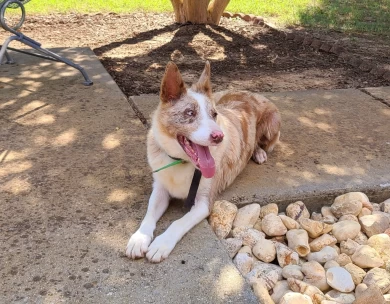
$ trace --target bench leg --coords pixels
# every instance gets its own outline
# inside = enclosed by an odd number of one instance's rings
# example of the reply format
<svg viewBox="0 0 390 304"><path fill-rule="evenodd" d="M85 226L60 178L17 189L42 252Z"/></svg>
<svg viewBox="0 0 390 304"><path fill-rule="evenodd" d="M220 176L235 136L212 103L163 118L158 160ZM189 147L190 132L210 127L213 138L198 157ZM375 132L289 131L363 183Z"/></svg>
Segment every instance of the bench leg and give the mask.
<svg viewBox="0 0 390 304"><path fill-rule="evenodd" d="M7 51L7 48L10 43L14 40L17 40L18 38L19 37L12 36L8 38L7 38L2 46L1 45L0 52L0 66L3 62L3 59L5 55L6 59L5 63L8 64L14 63L14 62L9 55Z"/></svg>

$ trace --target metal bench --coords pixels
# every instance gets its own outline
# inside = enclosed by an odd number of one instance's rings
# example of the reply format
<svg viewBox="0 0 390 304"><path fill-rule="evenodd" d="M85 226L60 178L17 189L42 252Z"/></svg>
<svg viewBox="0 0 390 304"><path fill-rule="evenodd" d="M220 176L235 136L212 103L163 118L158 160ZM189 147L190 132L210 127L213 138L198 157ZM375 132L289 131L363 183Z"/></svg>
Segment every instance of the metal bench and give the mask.
<svg viewBox="0 0 390 304"><path fill-rule="evenodd" d="M6 49L17 52L53 61L64 63L80 71L85 80L84 85L89 86L93 84L93 83L85 71L82 67L63 57L42 47L40 43L26 36L19 31L18 30L23 24L25 20L25 9L24 4L31 0L0 0L0 24L3 29L12 33L13 35L6 39L2 45L0 45L0 65L4 62L10 64L14 62ZM5 13L7 9L18 9L19 7L21 11L21 17L19 21L16 25L12 26L7 25L7 21L5 17ZM9 45L14 39L33 48L36 52L32 52L20 50L9 47Z"/></svg>

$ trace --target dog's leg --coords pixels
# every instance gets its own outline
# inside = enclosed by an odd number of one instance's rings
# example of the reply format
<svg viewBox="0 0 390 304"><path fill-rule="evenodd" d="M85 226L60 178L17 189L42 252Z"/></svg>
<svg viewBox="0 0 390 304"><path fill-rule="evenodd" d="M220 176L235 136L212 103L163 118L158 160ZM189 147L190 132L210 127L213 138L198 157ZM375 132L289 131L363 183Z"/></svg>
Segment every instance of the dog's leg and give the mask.
<svg viewBox="0 0 390 304"><path fill-rule="evenodd" d="M257 146L254 151L252 157L253 161L257 163L257 164L261 164L267 161L267 155L266 151L265 151L259 146Z"/></svg>
<svg viewBox="0 0 390 304"><path fill-rule="evenodd" d="M143 257L147 251L150 243L153 238L153 233L156 227L157 222L166 210L168 206L169 202L169 194L162 184L161 185L158 181L154 181L153 190L149 202L147 212L141 224L139 229L130 237L126 250L126 254L128 257L133 259Z"/></svg>
<svg viewBox="0 0 390 304"><path fill-rule="evenodd" d="M280 135L280 131L279 131L270 139L272 140L267 140L265 144L261 143L256 147L253 153L252 158L256 163L261 164L267 161L267 153L271 153L273 150L276 144L278 143Z"/></svg>
<svg viewBox="0 0 390 304"><path fill-rule="evenodd" d="M149 247L146 256L149 261L156 263L160 262L166 258L185 234L209 215L209 203L207 198L202 197L196 199L195 204L190 211L181 218L172 223L164 233L157 237L155 239Z"/></svg>

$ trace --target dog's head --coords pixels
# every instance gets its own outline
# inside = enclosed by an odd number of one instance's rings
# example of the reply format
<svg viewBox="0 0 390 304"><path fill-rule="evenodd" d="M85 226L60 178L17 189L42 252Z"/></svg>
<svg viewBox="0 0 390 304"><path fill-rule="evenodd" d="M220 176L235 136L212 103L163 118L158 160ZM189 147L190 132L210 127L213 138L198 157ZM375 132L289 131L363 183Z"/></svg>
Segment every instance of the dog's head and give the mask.
<svg viewBox="0 0 390 304"><path fill-rule="evenodd" d="M177 67L173 62L169 62L167 66L162 80L160 93L159 120L163 132L171 138L177 141L189 159L195 166L201 170L203 176L210 179L215 173L215 163L208 147L220 144L223 140L224 134L216 122L218 113L212 100L212 93L210 79L210 64L207 62L198 82L187 88Z"/></svg>

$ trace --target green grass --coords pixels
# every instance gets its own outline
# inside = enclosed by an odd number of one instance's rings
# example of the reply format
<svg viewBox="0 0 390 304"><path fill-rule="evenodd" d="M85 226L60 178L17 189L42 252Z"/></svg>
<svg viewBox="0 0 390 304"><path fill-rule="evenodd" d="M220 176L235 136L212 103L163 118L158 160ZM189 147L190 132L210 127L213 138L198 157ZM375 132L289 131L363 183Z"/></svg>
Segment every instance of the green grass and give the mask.
<svg viewBox="0 0 390 304"><path fill-rule="evenodd" d="M55 0L33 0L25 5L29 13L42 14L49 14L54 12L59 13L70 13L68 12L85 13L111 12L120 13L128 13L137 11L158 12L168 12L173 11L171 3L169 0L99 0L65 0L61 1Z"/></svg>
<svg viewBox="0 0 390 304"><path fill-rule="evenodd" d="M313 0L311 4L307 9L300 11L298 17L301 23L304 25L315 27L323 27L335 29L339 29L344 31L363 32L373 32L385 34L390 34L390 0L325 0L317 1Z"/></svg>
<svg viewBox="0 0 390 304"><path fill-rule="evenodd" d="M250 13L268 18L280 25L302 25L316 27L338 29L346 31L361 32L369 32L386 33L390 32L390 0L270 0L231 0L226 10L232 12L237 12ZM26 5L27 12L33 14L49 14L54 12L65 13L71 12L84 13L110 12L123 13L128 13L136 11L157 12L172 12L172 8L170 0L97 0L65 0L61 1L55 0L33 0Z"/></svg>

